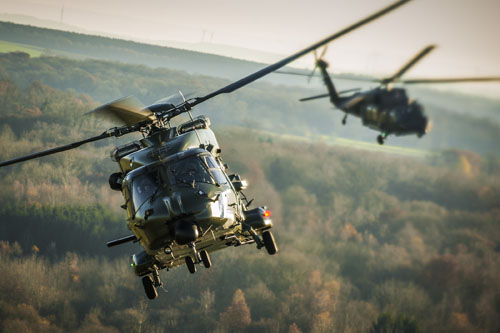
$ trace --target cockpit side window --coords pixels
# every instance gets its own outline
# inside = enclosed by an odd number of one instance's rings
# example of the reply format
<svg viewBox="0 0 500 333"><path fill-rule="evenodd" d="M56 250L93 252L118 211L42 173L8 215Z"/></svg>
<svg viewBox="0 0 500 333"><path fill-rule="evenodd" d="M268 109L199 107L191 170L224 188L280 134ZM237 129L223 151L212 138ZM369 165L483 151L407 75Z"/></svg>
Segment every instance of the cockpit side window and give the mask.
<svg viewBox="0 0 500 333"><path fill-rule="evenodd" d="M132 195L132 199L134 206L135 210L138 210L143 203L147 200L152 198L157 191L160 186L160 180L157 172L153 172L151 173L147 173L141 174L133 178L131 188Z"/></svg>
<svg viewBox="0 0 500 333"><path fill-rule="evenodd" d="M201 155L200 158L204 161L210 172L213 176L218 184L227 184L227 182L226 178L218 165L215 160L211 155L205 154L206 155Z"/></svg>

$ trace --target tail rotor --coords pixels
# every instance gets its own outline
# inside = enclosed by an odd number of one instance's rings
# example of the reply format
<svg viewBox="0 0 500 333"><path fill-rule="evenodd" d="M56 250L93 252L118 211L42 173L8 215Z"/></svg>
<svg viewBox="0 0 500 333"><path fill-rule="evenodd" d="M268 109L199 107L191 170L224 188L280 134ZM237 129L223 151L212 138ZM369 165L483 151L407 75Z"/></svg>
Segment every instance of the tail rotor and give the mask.
<svg viewBox="0 0 500 333"><path fill-rule="evenodd" d="M308 84L314 75L317 68L321 66L328 67L328 63L322 59L326 53L328 49L328 45L326 45L323 49L321 53L318 58L318 55L316 50L313 51L313 52L315 60L315 65L311 73L308 77Z"/></svg>

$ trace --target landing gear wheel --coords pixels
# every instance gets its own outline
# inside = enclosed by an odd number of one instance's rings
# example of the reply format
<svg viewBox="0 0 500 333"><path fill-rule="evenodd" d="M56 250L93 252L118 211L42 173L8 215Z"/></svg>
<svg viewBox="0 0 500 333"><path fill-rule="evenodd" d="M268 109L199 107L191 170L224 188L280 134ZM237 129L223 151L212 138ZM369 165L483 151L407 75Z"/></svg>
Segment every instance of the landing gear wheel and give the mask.
<svg viewBox="0 0 500 333"><path fill-rule="evenodd" d="M157 298L158 296L158 294L152 278L151 276L147 275L142 278L142 282L144 287L145 292L148 298L152 300Z"/></svg>
<svg viewBox="0 0 500 333"><path fill-rule="evenodd" d="M205 250L203 250L199 252L201 259L201 260L206 268L210 268L212 265L210 257L207 251Z"/></svg>
<svg viewBox="0 0 500 333"><path fill-rule="evenodd" d="M270 232L272 231L264 231L262 235L264 245L269 255L273 255L277 253L279 251L278 250L273 234Z"/></svg>
<svg viewBox="0 0 500 333"><path fill-rule="evenodd" d="M197 270L193 260L190 256L186 256L188 257L185 257L185 261L188 269L191 274L194 274L196 271Z"/></svg>
<svg viewBox="0 0 500 333"><path fill-rule="evenodd" d="M384 137L382 135L378 135L377 138L377 142L381 145L385 144L384 143Z"/></svg>

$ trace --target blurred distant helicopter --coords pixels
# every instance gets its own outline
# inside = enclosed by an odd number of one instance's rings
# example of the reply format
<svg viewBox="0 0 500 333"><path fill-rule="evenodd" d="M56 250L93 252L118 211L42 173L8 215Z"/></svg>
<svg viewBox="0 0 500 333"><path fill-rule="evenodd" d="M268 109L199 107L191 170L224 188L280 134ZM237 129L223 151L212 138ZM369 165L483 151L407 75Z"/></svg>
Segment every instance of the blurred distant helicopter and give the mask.
<svg viewBox="0 0 500 333"><path fill-rule="evenodd" d="M118 164L120 171L110 175L109 182L111 189L121 191L125 202L121 207L127 211L128 227L133 234L107 243L108 247L130 242L139 242L144 250L131 256L131 263L136 275L143 277L142 281L145 292L149 300L158 297L157 288L162 286L159 270L172 268L185 264L190 273L195 273L198 263L208 268L212 265L209 253L229 247L255 243L259 249L263 247L272 255L279 251L271 231L272 224L269 211L264 207L249 209L251 203L242 192L246 187L246 182L236 174L228 175L227 166L222 162L221 150L207 118L203 116L193 118L190 111L195 106L221 94L230 93L278 69L304 55L397 8L410 0L402 0L395 3L289 57L266 67L207 95L186 100L181 93L148 106L143 105L130 96L105 105L93 111L93 114L120 122L123 126L110 128L97 136L77 142L24 156L0 163L0 167L76 148L84 144L111 137L118 137L135 132L143 133L143 139L117 147L111 154L111 159ZM191 119L177 126L172 126L171 120L186 112Z"/></svg>
<svg viewBox="0 0 500 333"><path fill-rule="evenodd" d="M321 98L329 97L332 104L337 108L345 112L342 124L346 124L348 114L361 118L363 125L378 131L381 133L377 138L378 143L382 145L389 134L393 134L397 136L415 134L420 138L431 129L431 123L424 112L424 107L419 103L408 97L404 88L392 88L392 83L414 84L427 83L479 82L494 81L500 81L500 77L439 78L427 79L400 80L401 76L436 47L430 44L422 50L390 77L381 79L348 78L351 80L356 80L381 83L379 87L363 91L359 88L351 89L339 92L338 93L327 71L328 63L322 59L327 49L326 46L318 58L315 52L316 65L309 77L314 75L315 68L319 68L328 93L301 99L299 101L306 101ZM286 72L278 71L283 74L306 75L302 73ZM342 95L354 91L359 91L347 96Z"/></svg>

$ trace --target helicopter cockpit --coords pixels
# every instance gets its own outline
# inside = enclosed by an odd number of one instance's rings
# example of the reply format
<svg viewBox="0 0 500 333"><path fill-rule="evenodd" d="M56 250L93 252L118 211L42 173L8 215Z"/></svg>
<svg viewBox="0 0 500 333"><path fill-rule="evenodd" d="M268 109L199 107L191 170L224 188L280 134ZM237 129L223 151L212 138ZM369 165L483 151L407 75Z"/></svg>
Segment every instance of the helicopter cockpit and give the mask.
<svg viewBox="0 0 500 333"><path fill-rule="evenodd" d="M191 185L198 183L203 183L212 184L218 186L228 187L228 182L226 178L213 157L208 153L201 153L189 156L174 163L169 166L174 181L172 183L176 184L181 183Z"/></svg>
<svg viewBox="0 0 500 333"><path fill-rule="evenodd" d="M134 211L138 211L144 204L148 200L152 201L162 187L181 184L193 188L199 183L213 185L225 190L230 188L229 182L227 178L212 155L207 151L200 149L195 149L189 152L185 151L180 154L185 156L176 156L160 163L156 168L140 168L133 171L128 174L125 181L129 186L130 195L133 203Z"/></svg>
<svg viewBox="0 0 500 333"><path fill-rule="evenodd" d="M408 97L406 93L405 89L399 88L393 88L387 89L382 91L382 93L376 95L379 100L379 103L385 108L389 109L403 104L407 104L408 100Z"/></svg>

